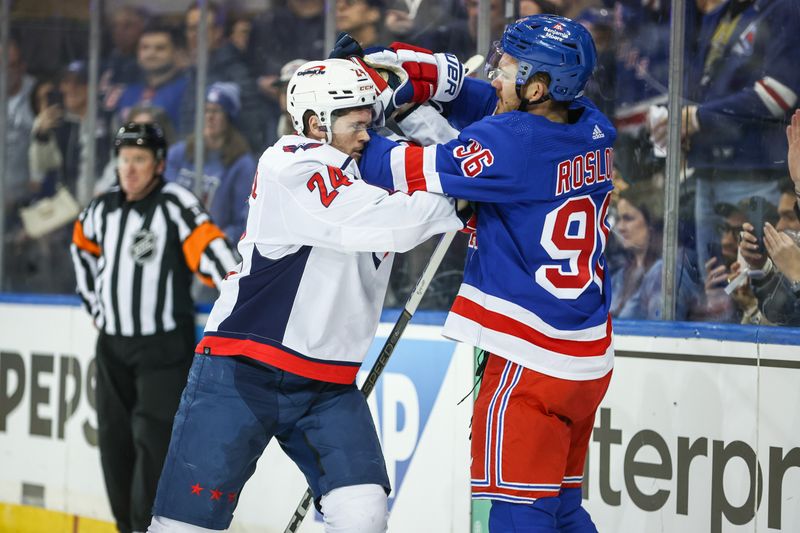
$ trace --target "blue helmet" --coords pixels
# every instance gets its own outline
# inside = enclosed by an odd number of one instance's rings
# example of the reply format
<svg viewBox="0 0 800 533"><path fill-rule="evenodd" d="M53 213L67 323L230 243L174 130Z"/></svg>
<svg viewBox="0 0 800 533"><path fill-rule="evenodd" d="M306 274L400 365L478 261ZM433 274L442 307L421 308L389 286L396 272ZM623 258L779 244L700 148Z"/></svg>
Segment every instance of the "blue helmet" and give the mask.
<svg viewBox="0 0 800 533"><path fill-rule="evenodd" d="M571 101L580 95L595 66L597 54L592 36L584 26L568 18L552 15L532 15L507 26L500 43L501 47L498 51L506 53L518 60L519 64L516 80L517 87L523 85L535 72L546 72L551 78L549 89L551 99L562 101Z"/></svg>

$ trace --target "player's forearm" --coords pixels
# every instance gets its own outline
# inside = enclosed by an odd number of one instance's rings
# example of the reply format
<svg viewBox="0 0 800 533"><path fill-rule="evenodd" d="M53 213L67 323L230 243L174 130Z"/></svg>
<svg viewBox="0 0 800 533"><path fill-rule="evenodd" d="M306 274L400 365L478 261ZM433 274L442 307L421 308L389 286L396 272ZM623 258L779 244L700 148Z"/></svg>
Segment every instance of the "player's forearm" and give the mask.
<svg viewBox="0 0 800 533"><path fill-rule="evenodd" d="M420 106L402 120L398 122L398 125L407 138L422 146L426 146L434 144L444 144L458 137L459 132L448 123L446 119L442 116L433 108L427 105Z"/></svg>
<svg viewBox="0 0 800 533"><path fill-rule="evenodd" d="M401 189L396 189L393 178L391 166L391 151L397 149L402 149L401 145L374 133L371 137L358 163L359 169L363 180L370 184L389 190L403 190Z"/></svg>
<svg viewBox="0 0 800 533"><path fill-rule="evenodd" d="M486 116L493 115L496 106L497 98L495 90L488 82L472 78L466 78L459 94L454 101L442 105L442 115L447 118L451 125L457 129L461 130Z"/></svg>
<svg viewBox="0 0 800 533"><path fill-rule="evenodd" d="M710 101L698 106L697 114L700 130L706 133L718 133L724 136L738 135L739 129L754 121L775 121L782 120L785 114L797 101L797 95L792 89L771 78L766 82L759 80L755 85L720 99ZM780 92L777 87L781 88Z"/></svg>

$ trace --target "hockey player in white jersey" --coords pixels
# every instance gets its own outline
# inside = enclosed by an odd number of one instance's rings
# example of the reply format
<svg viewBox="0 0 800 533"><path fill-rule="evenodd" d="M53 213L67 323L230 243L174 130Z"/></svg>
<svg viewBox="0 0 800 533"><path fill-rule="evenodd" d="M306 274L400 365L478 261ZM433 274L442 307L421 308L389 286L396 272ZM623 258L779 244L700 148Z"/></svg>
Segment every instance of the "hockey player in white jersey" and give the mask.
<svg viewBox="0 0 800 533"><path fill-rule="evenodd" d="M175 421L168 455L160 480L150 532L222 530L228 528L241 491L268 442L274 437L304 474L323 515L326 532L380 533L386 530L389 483L380 446L365 399L353 381L377 329L394 253L409 250L434 235L462 228L451 199L425 192L391 194L362 180L356 164L369 137L367 131L381 114L373 80L353 62L334 59L305 63L288 84L288 106L297 135L284 136L261 156L250 196L246 231L237 248L244 260L224 280L200 342Z"/></svg>

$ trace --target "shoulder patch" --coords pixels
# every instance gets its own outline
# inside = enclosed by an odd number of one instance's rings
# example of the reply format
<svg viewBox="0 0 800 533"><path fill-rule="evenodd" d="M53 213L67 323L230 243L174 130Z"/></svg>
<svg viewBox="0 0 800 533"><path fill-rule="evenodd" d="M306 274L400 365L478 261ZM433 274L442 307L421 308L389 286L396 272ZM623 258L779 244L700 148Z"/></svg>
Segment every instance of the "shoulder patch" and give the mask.
<svg viewBox="0 0 800 533"><path fill-rule="evenodd" d="M308 150L312 149L317 148L323 145L323 143L302 143L304 144L293 145L289 145L283 146L283 151L286 152L294 153L300 150Z"/></svg>

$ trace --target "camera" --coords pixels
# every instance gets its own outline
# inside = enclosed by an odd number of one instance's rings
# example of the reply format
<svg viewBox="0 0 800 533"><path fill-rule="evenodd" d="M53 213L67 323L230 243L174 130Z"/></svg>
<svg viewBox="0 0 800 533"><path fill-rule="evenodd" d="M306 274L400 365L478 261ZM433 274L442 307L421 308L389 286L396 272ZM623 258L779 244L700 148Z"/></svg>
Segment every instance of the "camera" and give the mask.
<svg viewBox="0 0 800 533"><path fill-rule="evenodd" d="M745 214L747 220L753 227L753 235L757 238L758 253L762 254L766 253L763 238L764 234L765 214L768 203L766 199L760 196L755 196L750 198L746 205Z"/></svg>
<svg viewBox="0 0 800 533"><path fill-rule="evenodd" d="M63 108L63 95L60 91L56 90L52 90L46 93L46 98L48 107L49 106L57 105Z"/></svg>

